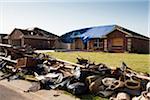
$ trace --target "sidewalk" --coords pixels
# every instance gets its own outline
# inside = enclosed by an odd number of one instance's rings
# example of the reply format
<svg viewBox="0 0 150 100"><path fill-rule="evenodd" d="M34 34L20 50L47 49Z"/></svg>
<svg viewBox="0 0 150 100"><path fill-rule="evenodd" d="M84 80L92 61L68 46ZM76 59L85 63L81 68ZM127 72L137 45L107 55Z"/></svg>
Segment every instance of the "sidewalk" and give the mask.
<svg viewBox="0 0 150 100"><path fill-rule="evenodd" d="M58 91L54 90L40 90L36 92L25 93L22 91L28 90L28 89L31 85L31 83L27 81L21 80L14 80L9 82L6 80L2 80L1 82L0 80L0 85L1 85L10 89L24 97L28 99L26 100L65 100L63 99L70 100L76 100L79 98L76 98L70 95L64 94L63 91L57 90ZM19 97L18 100L20 100ZM3 92L5 92L4 90Z"/></svg>

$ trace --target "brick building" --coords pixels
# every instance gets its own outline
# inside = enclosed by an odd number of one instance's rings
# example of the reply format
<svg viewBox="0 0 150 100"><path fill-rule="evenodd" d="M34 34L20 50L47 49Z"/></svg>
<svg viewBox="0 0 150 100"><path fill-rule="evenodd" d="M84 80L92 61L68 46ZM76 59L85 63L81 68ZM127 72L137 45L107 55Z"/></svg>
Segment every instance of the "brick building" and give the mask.
<svg viewBox="0 0 150 100"><path fill-rule="evenodd" d="M33 47L31 48L40 49L55 49L58 43L59 36L56 35L41 29L36 27L33 28L23 29L21 29L15 28L8 37L8 44L14 45L17 46L22 46L22 47L26 45Z"/></svg>
<svg viewBox="0 0 150 100"><path fill-rule="evenodd" d="M147 37L132 31L125 28L121 27L117 25L108 25L106 26L101 26L88 28L77 30L67 33L62 36L61 37L62 41L66 43L70 43L71 45L71 47L69 47L73 50L79 50L96 51L114 52L125 52L142 53L149 53L149 46L150 38Z"/></svg>

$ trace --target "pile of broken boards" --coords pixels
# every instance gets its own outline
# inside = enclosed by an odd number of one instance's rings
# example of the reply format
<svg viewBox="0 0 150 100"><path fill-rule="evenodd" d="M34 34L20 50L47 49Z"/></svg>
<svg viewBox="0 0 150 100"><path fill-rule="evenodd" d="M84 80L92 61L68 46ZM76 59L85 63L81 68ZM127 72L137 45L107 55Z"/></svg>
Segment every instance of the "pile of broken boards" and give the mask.
<svg viewBox="0 0 150 100"><path fill-rule="evenodd" d="M19 53L13 54L15 53L8 53L7 56L0 56L0 71L4 73L1 75L0 80L4 79L8 79L8 81L18 79L22 79L27 80L33 82L33 86L29 88L26 92L35 92L41 89L59 89L66 90L71 93L78 96L78 95L87 94L93 94L101 97L108 98L111 100L132 100L130 99L137 100L150 100L150 78L149 74L142 73L138 73L134 71L127 67L125 63L122 63L122 64L121 68L111 69L104 64L103 63L97 64L92 63L86 59L82 58L77 58L78 61L77 64L72 63L58 59L56 59L48 55L43 54L39 54L32 52L25 52L28 50L24 49L23 53L20 53L18 49L11 49L13 50L9 52L19 52ZM7 47L3 49L6 49L11 48L13 47Z"/></svg>

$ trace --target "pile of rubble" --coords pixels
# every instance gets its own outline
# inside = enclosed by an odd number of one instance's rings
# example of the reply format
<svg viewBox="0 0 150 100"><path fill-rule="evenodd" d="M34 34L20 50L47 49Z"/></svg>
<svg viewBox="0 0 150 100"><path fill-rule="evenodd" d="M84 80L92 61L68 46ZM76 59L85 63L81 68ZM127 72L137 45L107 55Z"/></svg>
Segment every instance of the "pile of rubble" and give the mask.
<svg viewBox="0 0 150 100"><path fill-rule="evenodd" d="M77 64L66 61L54 58L50 56L45 54L35 53L33 49L30 47L25 47L23 48L11 46L10 45L0 44L0 47L3 48L3 55L0 56L0 71L4 73L0 76L0 80L7 79L8 79L8 81L12 80L21 79L33 82L33 85L27 90L23 92L35 92L41 89L60 89L65 90L75 95L90 94L88 93L93 94L101 97L108 98L111 100L150 100L150 75L145 73L138 73L127 67L127 65L123 62L121 67L120 68L112 69L106 66L105 64L101 63L98 64L92 63L86 59L82 58L77 58Z"/></svg>

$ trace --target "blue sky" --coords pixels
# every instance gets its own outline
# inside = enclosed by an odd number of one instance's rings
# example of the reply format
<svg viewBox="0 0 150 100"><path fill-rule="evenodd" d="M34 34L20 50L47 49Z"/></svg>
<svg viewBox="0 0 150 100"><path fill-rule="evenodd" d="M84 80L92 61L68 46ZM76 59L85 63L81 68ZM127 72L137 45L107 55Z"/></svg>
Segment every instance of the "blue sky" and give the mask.
<svg viewBox="0 0 150 100"><path fill-rule="evenodd" d="M149 12L149 0L95 0L61 0L57 1L53 0L24 0L26 1L20 0L0 0L0 33L5 33L9 34L14 28L21 28L25 29L31 27L38 27L58 35L61 35L67 32L77 29L89 27L94 26L107 25L116 24L124 27L144 35L149 36L148 32Z"/></svg>

